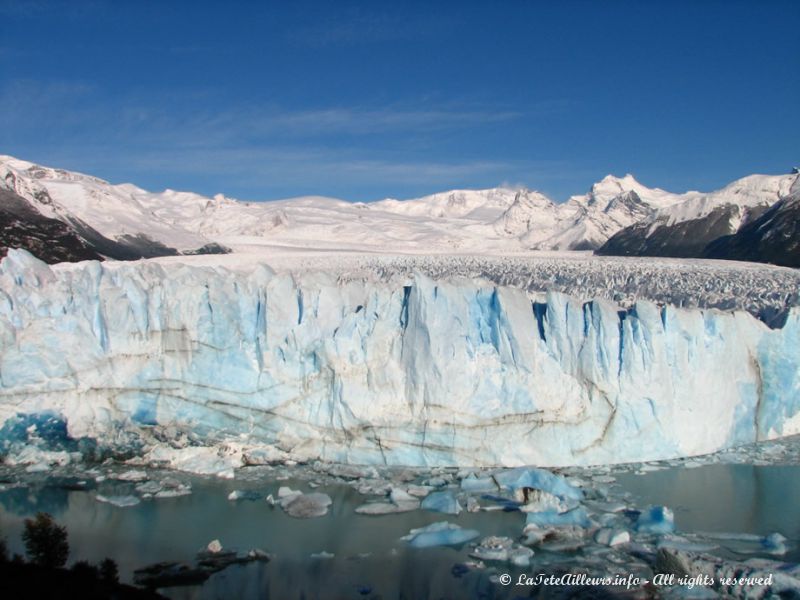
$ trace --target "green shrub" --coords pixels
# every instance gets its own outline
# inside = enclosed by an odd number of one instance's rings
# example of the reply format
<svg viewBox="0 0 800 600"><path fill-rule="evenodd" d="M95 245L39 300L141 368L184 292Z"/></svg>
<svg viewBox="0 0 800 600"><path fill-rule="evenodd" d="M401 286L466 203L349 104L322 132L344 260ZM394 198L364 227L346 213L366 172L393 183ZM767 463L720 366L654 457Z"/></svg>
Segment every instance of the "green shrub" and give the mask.
<svg viewBox="0 0 800 600"><path fill-rule="evenodd" d="M97 566L91 565L88 561L82 560L84 561L79 561L73 564L71 568L72 572L77 576L85 580L97 580L99 572Z"/></svg>
<svg viewBox="0 0 800 600"><path fill-rule="evenodd" d="M29 559L35 564L46 567L61 567L66 563L69 553L66 528L55 523L51 515L47 513L39 512L34 519L26 519L24 531L22 537Z"/></svg>
<svg viewBox="0 0 800 600"><path fill-rule="evenodd" d="M119 582L118 567L115 561L110 558L106 558L100 563L99 568L100 578L105 582L111 584L115 584Z"/></svg>

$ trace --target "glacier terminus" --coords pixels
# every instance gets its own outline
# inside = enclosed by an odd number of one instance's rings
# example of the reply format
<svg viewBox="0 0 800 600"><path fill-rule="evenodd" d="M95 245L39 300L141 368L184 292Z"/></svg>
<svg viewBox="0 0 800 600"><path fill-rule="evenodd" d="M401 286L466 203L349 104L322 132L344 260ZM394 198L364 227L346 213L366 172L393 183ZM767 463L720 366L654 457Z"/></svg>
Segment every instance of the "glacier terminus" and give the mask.
<svg viewBox="0 0 800 600"><path fill-rule="evenodd" d="M347 278L330 271L274 269L258 262L233 268L186 259L122 263L89 261L50 267L23 250L10 250L0 269L0 437L26 416L48 414L64 422L70 438L90 438L109 448L137 436L190 434L208 447L231 442L301 460L393 465L560 466L616 463L698 455L737 445L800 433L800 308L790 307L779 326L770 326L747 311L678 307L639 298L628 306L551 290L536 298L527 290L482 279L458 277L434 279L422 273L386 280Z"/></svg>

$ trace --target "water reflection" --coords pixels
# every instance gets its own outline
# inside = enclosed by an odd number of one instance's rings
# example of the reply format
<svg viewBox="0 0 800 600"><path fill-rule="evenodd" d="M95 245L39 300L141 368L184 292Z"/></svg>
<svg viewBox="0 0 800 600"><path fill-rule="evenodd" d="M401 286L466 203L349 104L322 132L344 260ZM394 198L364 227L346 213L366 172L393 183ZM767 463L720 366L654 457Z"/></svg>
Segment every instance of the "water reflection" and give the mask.
<svg viewBox="0 0 800 600"><path fill-rule="evenodd" d="M675 510L676 525L679 531L697 531L766 534L778 532L795 542L800 540L800 465L765 466L740 464L729 465L717 464L692 469L674 468L638 475L619 476L619 483L644 504L664 504ZM795 547L786 559L795 562L800 561L800 551Z"/></svg>
<svg viewBox="0 0 800 600"><path fill-rule="evenodd" d="M44 485L31 485L27 486L12 487L0 492L0 505L6 511L15 515L26 517L41 512L47 512L58 519L66 510L68 505L68 490L61 488Z"/></svg>

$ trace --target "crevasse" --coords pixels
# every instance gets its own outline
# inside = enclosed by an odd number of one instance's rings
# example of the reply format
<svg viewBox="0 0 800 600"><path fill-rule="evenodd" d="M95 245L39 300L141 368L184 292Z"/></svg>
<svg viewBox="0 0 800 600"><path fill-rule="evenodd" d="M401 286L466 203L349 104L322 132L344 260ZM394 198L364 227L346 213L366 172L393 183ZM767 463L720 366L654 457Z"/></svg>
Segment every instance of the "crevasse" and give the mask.
<svg viewBox="0 0 800 600"><path fill-rule="evenodd" d="M70 435L112 443L117 431L172 424L213 442L231 439L273 444L299 458L366 464L441 465L560 465L611 463L697 455L736 445L800 432L800 310L792 309L782 329L771 329L746 312L680 309L642 301L625 311L607 301L586 301L551 292L544 303L534 303L525 291L474 280L435 281L419 275L404 285L365 281L339 282L327 273L277 274L264 265L238 270L149 262L121 264L89 262L54 270L23 251L11 251L0 265L0 419L51 410L65 417Z"/></svg>

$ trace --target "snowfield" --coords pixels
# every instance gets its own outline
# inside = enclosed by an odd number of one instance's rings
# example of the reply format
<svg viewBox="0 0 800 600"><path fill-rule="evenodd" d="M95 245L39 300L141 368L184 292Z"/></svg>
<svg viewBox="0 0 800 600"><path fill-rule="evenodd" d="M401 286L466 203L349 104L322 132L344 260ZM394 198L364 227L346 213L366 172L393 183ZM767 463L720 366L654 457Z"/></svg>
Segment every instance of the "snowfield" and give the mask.
<svg viewBox="0 0 800 600"><path fill-rule="evenodd" d="M340 282L365 281L405 285L418 273L435 280L476 279L525 291L536 301L544 301L547 291L557 291L581 300L604 299L614 302L625 310L641 300L687 308L712 308L728 311L746 311L768 323L779 322L790 307L800 305L800 270L755 263L713 260L595 256L588 252L520 252L513 254L389 254L335 251L261 245L251 246L250 253L160 258L149 261L166 265L181 264L247 273L261 263L283 273L326 272ZM124 263L106 263L106 269L124 268ZM76 268L68 263L52 267L58 270Z"/></svg>
<svg viewBox="0 0 800 600"><path fill-rule="evenodd" d="M740 444L800 433L800 314L796 271L731 263L604 259L573 257L367 256L289 253L258 259L244 255L180 257L125 263L88 262L50 267L23 251L11 251L0 267L0 439L25 415L52 413L65 420L70 436L93 438L110 447L157 429L162 440L192 439L206 445L233 441L300 460L320 459L353 464L433 465L554 465L614 463L696 455ZM727 308L683 308L655 303L670 298L687 298L699 305ZM774 329L749 313L784 312ZM606 290L594 300L592 290Z"/></svg>

